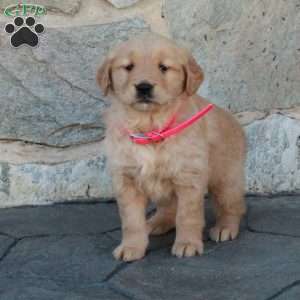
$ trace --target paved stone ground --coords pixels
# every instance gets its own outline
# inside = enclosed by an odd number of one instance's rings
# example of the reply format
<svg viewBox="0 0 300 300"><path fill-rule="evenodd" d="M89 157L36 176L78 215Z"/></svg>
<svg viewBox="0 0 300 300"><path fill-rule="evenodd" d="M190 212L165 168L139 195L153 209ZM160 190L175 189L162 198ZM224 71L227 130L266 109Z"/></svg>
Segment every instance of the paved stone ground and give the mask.
<svg viewBox="0 0 300 300"><path fill-rule="evenodd" d="M150 299L155 300L163 299L214 300L250 299L261 300L300 300L300 197L294 197L262 198L248 198L248 214L242 227L242 231L238 240L218 244L206 240L204 255L200 257L179 259L171 256L170 251L174 236L174 232L160 237L152 238L147 257L140 261L132 263L116 262L110 253L120 240L119 221L116 205L112 202L92 204L63 204L45 207L31 207L0 210L0 300L7 300L66 300ZM211 209L207 208L207 225L212 225L213 219Z"/></svg>

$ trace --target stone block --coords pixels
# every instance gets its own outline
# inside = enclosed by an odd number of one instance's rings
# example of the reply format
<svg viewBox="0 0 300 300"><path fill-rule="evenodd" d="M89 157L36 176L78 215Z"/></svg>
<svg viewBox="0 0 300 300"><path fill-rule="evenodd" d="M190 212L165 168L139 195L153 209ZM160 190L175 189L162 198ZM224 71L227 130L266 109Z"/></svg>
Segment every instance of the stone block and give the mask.
<svg viewBox="0 0 300 300"><path fill-rule="evenodd" d="M142 20L133 18L125 21L102 25L95 25L72 28L58 28L46 29L37 48L22 47L14 50L9 44L9 38L4 31L0 31L0 104L1 108L0 115L0 139L16 139L58 146L63 146L84 143L99 140L103 137L103 124L101 118L101 113L105 105L96 82L96 71L108 50L114 44L126 39L130 35L149 29ZM0 23L0 27L5 25Z"/></svg>
<svg viewBox="0 0 300 300"><path fill-rule="evenodd" d="M262 110L270 110L276 108L288 108L300 104L300 48L299 44L300 36L300 5L298 0L261 1L257 0L250 1L190 0L185 1L177 0L166 0L165 9L165 14L168 20L172 37L189 45L196 58L203 67L206 79L200 93L224 107L230 108L234 112Z"/></svg>
<svg viewBox="0 0 300 300"><path fill-rule="evenodd" d="M266 194L287 193L295 193L300 190L300 123L299 121L283 115L277 114L273 114L265 119L256 121L245 127L248 143L248 152L246 166L248 193Z"/></svg>

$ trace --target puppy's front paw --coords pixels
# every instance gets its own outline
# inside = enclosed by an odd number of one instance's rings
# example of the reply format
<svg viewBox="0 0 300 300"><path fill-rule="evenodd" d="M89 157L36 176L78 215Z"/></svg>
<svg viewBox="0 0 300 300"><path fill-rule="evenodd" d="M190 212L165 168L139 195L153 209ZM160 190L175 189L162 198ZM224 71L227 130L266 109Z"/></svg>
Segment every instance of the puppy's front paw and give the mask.
<svg viewBox="0 0 300 300"><path fill-rule="evenodd" d="M215 227L211 228L209 233L211 241L212 240L218 242L222 242L235 239L238 235L239 231L239 225L233 224L229 225L216 225Z"/></svg>
<svg viewBox="0 0 300 300"><path fill-rule="evenodd" d="M177 241L179 242L175 242L172 248L172 254L180 258L183 257L191 257L196 255L200 255L202 254L204 249L202 241L196 242L183 242Z"/></svg>
<svg viewBox="0 0 300 300"><path fill-rule="evenodd" d="M126 246L122 244L120 244L113 252L113 256L118 260L122 260L126 262L128 262L141 259L142 258L145 256L146 248L147 247L138 247Z"/></svg>

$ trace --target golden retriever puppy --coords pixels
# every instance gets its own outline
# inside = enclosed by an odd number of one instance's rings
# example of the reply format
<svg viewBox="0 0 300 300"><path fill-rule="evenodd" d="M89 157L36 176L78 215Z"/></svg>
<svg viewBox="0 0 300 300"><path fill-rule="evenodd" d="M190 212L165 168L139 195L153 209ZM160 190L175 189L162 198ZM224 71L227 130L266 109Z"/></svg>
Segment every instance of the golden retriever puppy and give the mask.
<svg viewBox="0 0 300 300"><path fill-rule="evenodd" d="M215 241L226 241L237 237L241 218L245 212L244 195L244 175L245 141L243 130L236 120L227 112L216 106L195 122L184 129L165 137L163 132L181 125L184 121L189 120L200 111L208 107L209 102L196 94L204 76L200 67L188 51L175 45L172 41L154 34L145 34L123 43L110 52L97 74L97 80L104 94L110 97L111 104L106 113L105 119L107 128L105 143L122 225L122 242L114 251L115 258L127 261L139 260L145 255L149 234L160 235L176 227L176 238L171 252L178 257L191 256L203 253L202 233L205 224L204 215L204 197L207 192L211 193L216 214L216 224L210 231L210 238ZM149 200L154 201L157 209L155 215L146 221L145 210ZM137 143L142 140L148 143Z"/></svg>

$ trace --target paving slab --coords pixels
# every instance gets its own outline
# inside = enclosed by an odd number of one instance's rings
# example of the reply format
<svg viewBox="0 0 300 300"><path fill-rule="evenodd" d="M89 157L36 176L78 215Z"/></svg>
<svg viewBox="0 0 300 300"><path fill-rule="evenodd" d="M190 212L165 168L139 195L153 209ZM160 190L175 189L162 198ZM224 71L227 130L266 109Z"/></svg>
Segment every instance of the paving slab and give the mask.
<svg viewBox="0 0 300 300"><path fill-rule="evenodd" d="M0 258L4 255L7 250L15 241L14 239L0 234Z"/></svg>
<svg viewBox="0 0 300 300"><path fill-rule="evenodd" d="M52 281L58 284L62 283L66 286L74 287L90 285L100 283L121 263L113 259L111 252L112 248L117 245L115 241L103 235L94 237L71 236L67 237L51 237L32 239L23 239L14 247L6 258L0 265L0 277L21 278L34 278L37 280L43 280Z"/></svg>
<svg viewBox="0 0 300 300"><path fill-rule="evenodd" d="M28 207L0 210L0 299L5 300L48 300L52 299L75 300L118 299L161 300L175 299L204 300L269 300L273 299L286 300L299 300L300 284L300 240L298 219L300 204L296 197L260 198L247 198L249 208L247 222L243 223L238 240L222 243L217 243L207 240L206 233L204 254L198 257L179 259L171 255L171 247L175 238L175 231L158 237L151 237L150 244L146 257L139 261L131 263L125 263L114 260L111 253L121 240L120 224L116 204L112 202L83 204L67 204L39 207ZM207 205L206 213L207 229L213 225L214 221L211 205ZM13 235L16 239L5 236L1 232Z"/></svg>
<svg viewBox="0 0 300 300"><path fill-rule="evenodd" d="M200 257L180 259L170 256L170 250L166 249L150 253L146 259L130 265L124 270L119 273L111 280L117 287L124 290L130 290L137 299L172 299L219 300L223 299L250 300L264 300L271 296L283 287L300 278L300 239L245 232L235 241L222 244ZM208 243L205 248L214 247L215 243Z"/></svg>
<svg viewBox="0 0 300 300"><path fill-rule="evenodd" d="M248 217L248 224L251 230L262 232L278 234L295 236L300 237L300 196L285 196L287 197L265 198L260 198L262 197L248 199L249 206Z"/></svg>
<svg viewBox="0 0 300 300"><path fill-rule="evenodd" d="M0 230L5 233L20 238L25 236L40 235L53 235L80 234L84 235L91 234L97 234L112 230L120 226L120 223L116 205L113 203L98 203L96 204L75 204L73 205L61 204L45 207L29 207L4 209L0 210Z"/></svg>
<svg viewBox="0 0 300 300"><path fill-rule="evenodd" d="M298 284L292 287L287 290L285 290L279 295L275 298L272 299L282 300L299 299L300 299L300 282L299 280Z"/></svg>
<svg viewBox="0 0 300 300"><path fill-rule="evenodd" d="M114 260L111 254L111 249L115 247L116 243L111 239L104 235L96 237L62 237L38 238L34 239L28 238L20 241L11 251L8 256L0 265L0 300L20 299L24 300L63 299L77 300L100 299L126 299L126 298L112 290L107 286L102 284L108 275L123 263Z"/></svg>
<svg viewBox="0 0 300 300"><path fill-rule="evenodd" d="M101 299L106 300L119 300L128 299L128 298L118 293L113 291L107 287L102 286L101 284L84 288L70 289L65 288L61 286L56 285L49 281L44 281L44 282L33 280L21 280L9 279L1 279L2 285L0 288L0 294L1 300L57 300L55 299L64 300L97 300Z"/></svg>

